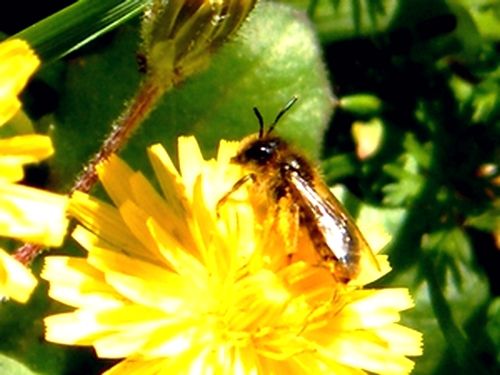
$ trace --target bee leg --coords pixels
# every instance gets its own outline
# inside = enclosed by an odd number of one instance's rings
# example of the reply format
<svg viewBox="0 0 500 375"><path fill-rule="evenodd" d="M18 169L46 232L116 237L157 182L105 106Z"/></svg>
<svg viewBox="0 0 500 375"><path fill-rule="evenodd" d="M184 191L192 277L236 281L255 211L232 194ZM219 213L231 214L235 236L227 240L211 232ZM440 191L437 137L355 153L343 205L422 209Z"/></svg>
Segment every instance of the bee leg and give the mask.
<svg viewBox="0 0 500 375"><path fill-rule="evenodd" d="M231 195L240 188L246 183L250 181L255 182L256 180L256 175L252 173L244 176L237 181L229 191L222 196L219 200L216 205L216 213L217 217L220 217L220 208L221 208L223 204L225 204Z"/></svg>

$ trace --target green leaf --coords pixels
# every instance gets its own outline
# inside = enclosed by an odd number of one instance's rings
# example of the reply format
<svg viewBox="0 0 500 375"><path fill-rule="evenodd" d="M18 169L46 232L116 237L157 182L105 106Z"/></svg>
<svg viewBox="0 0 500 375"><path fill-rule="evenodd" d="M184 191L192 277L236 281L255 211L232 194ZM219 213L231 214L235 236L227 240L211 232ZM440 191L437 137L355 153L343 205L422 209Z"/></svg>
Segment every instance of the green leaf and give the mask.
<svg viewBox="0 0 500 375"><path fill-rule="evenodd" d="M0 304L0 330L4 338L0 342L0 352L13 360L21 362L36 374L61 374L66 362L65 353L61 352L58 347L49 344L39 339L43 336L43 324L42 319L51 303L47 296L46 288L39 286L34 292L27 304L20 304L10 301L6 301ZM0 370L0 374L11 374L11 372Z"/></svg>
<svg viewBox="0 0 500 375"><path fill-rule="evenodd" d="M252 112L252 107L258 107L266 122L270 123L292 96L296 96L300 99L286 114L277 127L279 133L291 139L315 158L319 157L321 140L332 110L331 97L327 76L313 32L303 18L303 14L281 5L266 3L257 7L236 38L225 46L214 58L209 69L188 82L178 90L167 93L161 105L144 125L144 131L149 130L159 135L161 129L172 141L179 132L196 134L204 150L213 151L221 138L238 139L258 130L258 123Z"/></svg>
<svg viewBox="0 0 500 375"><path fill-rule="evenodd" d="M488 321L486 327L487 333L494 345L496 356L496 362L500 364L500 297L496 297L489 306L487 314Z"/></svg>
<svg viewBox="0 0 500 375"><path fill-rule="evenodd" d="M276 131L293 141L314 158L319 157L321 141L332 110L332 103L328 80L314 35L302 14L282 5L261 3L254 11L238 35L215 55L208 70L194 77L181 86L168 93L135 135L124 154L142 168L147 168L144 149L153 143L161 142L174 154L177 135L195 133L205 153L214 153L220 138L239 139L258 130L258 124L251 107L258 107L267 123L271 122L279 111L293 95L300 99L280 122ZM65 181L71 181L81 165L99 145L113 119L118 117L124 102L132 96L139 79L134 62L134 47L138 44L135 27L120 30L114 38L94 53L75 58L69 66L60 104L56 113L57 125L53 136L60 156L53 161Z"/></svg>
<svg viewBox="0 0 500 375"><path fill-rule="evenodd" d="M12 37L23 39L28 41L45 63L58 59L79 48L135 16L141 12L146 4L145 0L80 0L62 10L15 35Z"/></svg>
<svg viewBox="0 0 500 375"><path fill-rule="evenodd" d="M449 268L440 271L433 266L429 256L425 271L426 275L424 281L420 272L416 266L402 273L395 270L395 276L391 280L391 285L398 286L410 286L412 296L415 300L415 308L403 313L403 323L424 333L424 356L417 359L413 374L472 373L489 374L487 364L481 364L480 358L482 354L480 350L485 344L480 342L477 333L477 316L490 296L488 283L482 271L475 266L464 262L457 263L454 269Z"/></svg>
<svg viewBox="0 0 500 375"><path fill-rule="evenodd" d="M354 175L358 171L359 165L358 161L354 154L339 154L328 158L323 161L322 166L323 176L326 182L333 182L337 180L345 177Z"/></svg>
<svg viewBox="0 0 500 375"><path fill-rule="evenodd" d="M473 227L486 232L500 232L500 207L494 207L487 210L476 216L472 216L466 219L466 224Z"/></svg>
<svg viewBox="0 0 500 375"><path fill-rule="evenodd" d="M402 164L389 164L384 166L383 171L398 181L396 182L388 184L383 187L384 197L384 203L393 206L400 206L416 198L421 191L424 185L424 180L417 172L417 163L415 159L412 155L404 154L399 161Z"/></svg>
<svg viewBox="0 0 500 375"><path fill-rule="evenodd" d="M430 144L421 144L412 133L407 133L404 138L403 145L406 152L396 161L383 167L383 171L398 181L385 185L382 189L385 195L384 199L384 203L398 206L413 199L418 196L425 184L425 179L424 172L429 169L431 162Z"/></svg>
<svg viewBox="0 0 500 375"><path fill-rule="evenodd" d="M500 39L500 3L495 0L457 0L463 7L468 9L476 24L482 36L497 41Z"/></svg>
<svg viewBox="0 0 500 375"><path fill-rule="evenodd" d="M36 373L34 373L21 363L4 355L0 354L0 373L4 374L15 375L32 375Z"/></svg>

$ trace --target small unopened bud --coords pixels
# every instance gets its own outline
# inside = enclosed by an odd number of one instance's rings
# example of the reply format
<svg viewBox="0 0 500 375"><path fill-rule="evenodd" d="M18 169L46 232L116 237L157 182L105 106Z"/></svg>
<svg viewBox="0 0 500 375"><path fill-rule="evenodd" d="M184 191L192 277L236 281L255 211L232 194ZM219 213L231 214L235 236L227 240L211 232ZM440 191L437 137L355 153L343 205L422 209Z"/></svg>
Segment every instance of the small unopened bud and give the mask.
<svg viewBox="0 0 500 375"><path fill-rule="evenodd" d="M344 110L352 113L359 116L375 116L381 112L382 108L382 104L381 100L377 97L373 95L369 94L356 94L343 97L336 103L338 106Z"/></svg>
<svg viewBox="0 0 500 375"><path fill-rule="evenodd" d="M143 41L143 54L146 64L146 71L156 80L160 80L167 85L179 83L189 76L205 68L208 64L212 53L229 37L237 30L255 5L256 0L154 0L145 14L142 27Z"/></svg>

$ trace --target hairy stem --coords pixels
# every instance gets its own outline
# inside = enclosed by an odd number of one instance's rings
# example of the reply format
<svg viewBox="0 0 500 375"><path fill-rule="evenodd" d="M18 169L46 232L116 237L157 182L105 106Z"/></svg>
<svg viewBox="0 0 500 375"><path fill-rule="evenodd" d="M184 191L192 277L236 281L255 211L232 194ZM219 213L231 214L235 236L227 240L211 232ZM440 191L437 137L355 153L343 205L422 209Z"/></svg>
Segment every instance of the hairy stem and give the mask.
<svg viewBox="0 0 500 375"><path fill-rule="evenodd" d="M123 113L112 125L112 129L109 135L107 136L99 150L83 169L76 181L70 190L70 194L76 191L89 192L97 181L96 166L108 158L112 154L120 150L126 143L134 131L153 109L156 102L164 91L163 88L147 80L142 85L134 99L130 103Z"/></svg>
<svg viewBox="0 0 500 375"><path fill-rule="evenodd" d="M99 150L84 167L69 191L70 196L74 191L89 192L96 183L98 179L96 168L98 164L107 159L110 155L119 151L126 143L132 134L149 114L155 106L158 100L170 87L154 83L152 79L144 80L135 96L129 103L123 112L112 125L112 129L108 136L106 137ZM33 259L43 251L45 246L31 243L25 243L14 252L14 258L26 265L30 263Z"/></svg>

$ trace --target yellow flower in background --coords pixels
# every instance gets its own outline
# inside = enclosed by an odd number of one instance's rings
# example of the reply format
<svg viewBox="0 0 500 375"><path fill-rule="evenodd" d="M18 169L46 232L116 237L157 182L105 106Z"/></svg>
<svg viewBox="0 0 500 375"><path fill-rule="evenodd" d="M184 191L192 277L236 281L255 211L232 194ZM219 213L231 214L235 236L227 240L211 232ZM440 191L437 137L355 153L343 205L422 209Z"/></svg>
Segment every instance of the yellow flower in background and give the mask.
<svg viewBox="0 0 500 375"><path fill-rule="evenodd" d="M77 191L70 201L70 213L80 221L72 236L88 251L87 258L52 256L46 258L42 275L50 284L49 294L53 298L75 308L72 312L50 316L45 319L47 340L68 345L92 345L100 358L126 358L105 374L295 374L312 373L363 374L367 373L404 374L411 371L413 363L407 356L421 355L421 334L398 324L401 311L413 307L412 299L405 288L363 289L361 284L378 278L390 270L385 256L377 255L382 270L362 272L352 285L336 282L329 270L294 254L315 253L305 232L295 233L296 239L285 238L279 228L284 225L273 209L269 209L245 188L239 189L217 211L216 204L242 176L243 170L229 162L238 149L238 143L221 142L216 159L204 160L194 137L179 138L179 172L162 146L156 145L149 149L149 156L161 189L159 194L141 173L133 171L115 155L98 167L99 177L113 204L107 203Z"/></svg>
<svg viewBox="0 0 500 375"><path fill-rule="evenodd" d="M0 126L6 122L20 109L21 105L18 95L25 85L30 77L38 67L40 63L39 59L26 42L18 39L14 39L0 43Z"/></svg>
<svg viewBox="0 0 500 375"><path fill-rule="evenodd" d="M0 248L0 298L4 298L7 297L19 302L26 302L37 284L36 278L20 263L14 259L6 252Z"/></svg>
<svg viewBox="0 0 500 375"><path fill-rule="evenodd" d="M0 235L51 246L61 246L68 222L65 216L67 197L16 184L24 176L23 169L24 164L39 162L52 154L53 150L50 138L40 135L22 135L0 140ZM10 40L0 43L0 126L4 125L19 109L21 104L17 96L40 63L38 58L26 42L19 40ZM36 284L36 280L30 272L7 254L4 250L0 249L0 297L9 297L25 303Z"/></svg>

